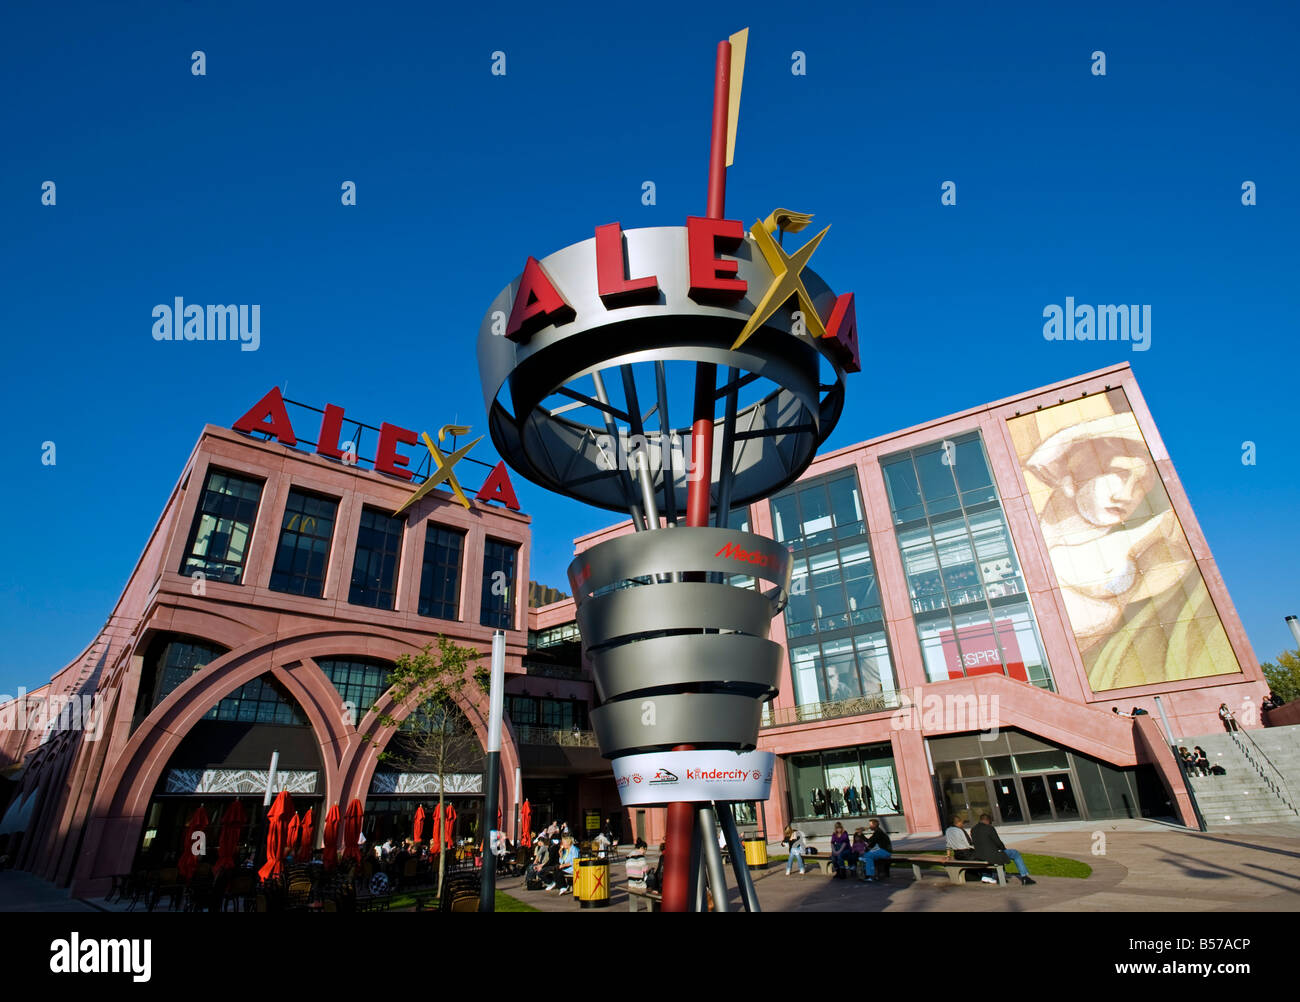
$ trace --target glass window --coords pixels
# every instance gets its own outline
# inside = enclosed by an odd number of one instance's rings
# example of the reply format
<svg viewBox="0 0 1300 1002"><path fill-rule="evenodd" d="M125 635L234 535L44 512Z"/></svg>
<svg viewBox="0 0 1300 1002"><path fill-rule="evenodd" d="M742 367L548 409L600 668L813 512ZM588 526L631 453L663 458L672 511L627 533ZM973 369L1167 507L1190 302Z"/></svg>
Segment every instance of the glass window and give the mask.
<svg viewBox="0 0 1300 1002"><path fill-rule="evenodd" d="M849 538L865 533L865 522L857 478L853 475L832 481L828 487L837 537L841 539Z"/></svg>
<svg viewBox="0 0 1300 1002"><path fill-rule="evenodd" d="M910 454L889 462L882 462L881 466L896 523L909 522L925 516L913 463Z"/></svg>
<svg viewBox="0 0 1300 1002"><path fill-rule="evenodd" d="M386 663L349 659L325 659L317 661L318 666L330 678L344 703L349 704L355 712L351 721L355 727L388 688L391 670Z"/></svg>
<svg viewBox="0 0 1300 1002"><path fill-rule="evenodd" d="M908 581L913 614L930 682L995 671L1052 690L1052 680L1027 600L1020 568L979 433L974 432L881 460L896 525L924 522L895 534Z"/></svg>
<svg viewBox="0 0 1300 1002"><path fill-rule="evenodd" d="M295 488L289 492L282 520L282 528L269 586L271 590L318 598L322 596L338 503L335 499L318 496Z"/></svg>
<svg viewBox="0 0 1300 1002"><path fill-rule="evenodd" d="M901 803L897 793L897 781L890 744L880 744L857 747L830 749L823 752L792 755L785 760L793 813L796 819L862 816L874 814L901 813ZM946 763L938 763L936 768L942 780Z"/></svg>
<svg viewBox="0 0 1300 1002"><path fill-rule="evenodd" d="M1023 773L1041 771L1052 769L1068 769L1069 765L1066 751L1057 749L1026 754L1018 754L1014 756L1016 771Z"/></svg>
<svg viewBox="0 0 1300 1002"><path fill-rule="evenodd" d="M487 538L485 542L480 624L503 629L512 629L514 624L514 598L516 590L516 564L518 549L515 545Z"/></svg>
<svg viewBox="0 0 1300 1002"><path fill-rule="evenodd" d="M420 615L451 621L459 620L459 589L464 533L429 522L425 542L418 610Z"/></svg>
<svg viewBox="0 0 1300 1002"><path fill-rule="evenodd" d="M926 509L931 516L960 508L956 486L951 463L953 446L946 452L942 443L915 454L915 462Z"/></svg>
<svg viewBox="0 0 1300 1002"><path fill-rule="evenodd" d="M784 615L787 639L815 638L820 642L798 646L790 652L796 700L802 706L850 699L896 689L892 662L883 632L876 629L883 617L856 472L850 469L799 484L773 497L770 502L776 537L792 550L791 594ZM860 631L865 643L855 641Z"/></svg>
<svg viewBox="0 0 1300 1002"><path fill-rule="evenodd" d="M260 481L215 469L208 471L207 479L195 516L181 572L188 576L198 572L211 579L233 584L241 583L249 540L256 517L262 486Z"/></svg>
<svg viewBox="0 0 1300 1002"><path fill-rule="evenodd" d="M225 652L224 648L193 641L173 641L166 646L160 658L157 672L159 679L157 694L152 704L155 706L182 683Z"/></svg>
<svg viewBox="0 0 1300 1002"><path fill-rule="evenodd" d="M301 710L288 694L282 691L279 684L269 673L250 681L220 701L205 714L203 719L256 724L267 724L301 726L307 723Z"/></svg>
<svg viewBox="0 0 1300 1002"><path fill-rule="evenodd" d="M844 637L839 639L828 641L822 646L826 687L829 694L829 701L836 702L860 697L862 692L858 677L856 655L852 637Z"/></svg>
<svg viewBox="0 0 1300 1002"><path fill-rule="evenodd" d="M774 497L771 502L775 539L779 542L789 542L796 549L802 548L802 538L800 531L798 511L793 491Z"/></svg>
<svg viewBox="0 0 1300 1002"><path fill-rule="evenodd" d="M796 701L801 706L818 703L824 701L820 680L820 647L815 644L791 649L790 654Z"/></svg>
<svg viewBox="0 0 1300 1002"><path fill-rule="evenodd" d="M788 761L788 777L793 808L796 818L809 818L825 814L823 787L824 779L820 753L800 755L791 755Z"/></svg>
<svg viewBox="0 0 1300 1002"><path fill-rule="evenodd" d="M348 603L383 609L393 609L404 521L367 506L362 511L351 579Z"/></svg>

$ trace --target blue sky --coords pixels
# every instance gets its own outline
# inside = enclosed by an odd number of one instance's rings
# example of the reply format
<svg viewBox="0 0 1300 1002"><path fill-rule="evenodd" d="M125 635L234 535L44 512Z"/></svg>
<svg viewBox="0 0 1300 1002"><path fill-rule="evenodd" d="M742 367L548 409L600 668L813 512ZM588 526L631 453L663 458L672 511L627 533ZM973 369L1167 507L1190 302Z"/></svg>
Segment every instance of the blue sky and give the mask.
<svg viewBox="0 0 1300 1002"><path fill-rule="evenodd" d="M1259 657L1291 645L1282 616L1300 612L1295 395L1297 276L1297 13L1294 5L1125 4L923 5L899 11L678 4L585 6L190 2L111 5L10 0L0 41L0 212L6 463L0 548L0 693L43 682L101 628L204 422L229 425L273 384L300 400L338 403L360 419L426 429L454 419L484 428L472 343L485 307L525 261L590 236L595 224L678 225L704 208L714 43L747 23L752 29L728 215L748 221L782 204L834 224L813 265L836 288L856 291L864 360L832 448L1127 359L1132 364ZM249 353L228 344L158 344L150 337L152 307L180 296L193 303L260 303L261 349ZM1042 309L1065 300L1151 304L1153 347L1044 341ZM533 577L559 585L574 535L610 519L515 478L523 507L535 517ZM957 182L958 205L940 206L942 181ZM357 183L357 206L340 205L342 181ZM207 76L190 74L193 50L206 52ZM1244 180L1258 185L1258 205L1240 204ZM640 204L642 181L656 182L657 205ZM41 206L43 181L57 183L57 205ZM506 76L489 73L494 50L506 52ZM45 440L57 443L57 466L40 464ZM1106 52L1106 76L1091 74L1092 51ZM807 75L791 74L792 51L806 53ZM1256 443L1257 465L1242 465L1242 442Z"/></svg>

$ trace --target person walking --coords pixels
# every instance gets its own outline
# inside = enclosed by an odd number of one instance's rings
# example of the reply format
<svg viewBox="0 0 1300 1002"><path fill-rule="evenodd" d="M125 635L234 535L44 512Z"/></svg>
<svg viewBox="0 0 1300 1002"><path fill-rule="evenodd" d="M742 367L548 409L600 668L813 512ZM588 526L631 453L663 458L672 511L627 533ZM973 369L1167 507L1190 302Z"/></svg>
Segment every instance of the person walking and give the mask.
<svg viewBox="0 0 1300 1002"><path fill-rule="evenodd" d="M803 857L806 847L804 833L798 828L787 826L785 833L785 841L788 847L789 855L787 860L786 875L791 875L793 865L797 862L801 876L806 872Z"/></svg>
<svg viewBox="0 0 1300 1002"><path fill-rule="evenodd" d="M1031 885L1036 883L1030 876L1022 854L1017 850L1005 846L992 823L992 816L986 813L980 815L979 823L974 826L970 834L976 858L986 862L1005 865L1009 862L1015 862L1022 885Z"/></svg>

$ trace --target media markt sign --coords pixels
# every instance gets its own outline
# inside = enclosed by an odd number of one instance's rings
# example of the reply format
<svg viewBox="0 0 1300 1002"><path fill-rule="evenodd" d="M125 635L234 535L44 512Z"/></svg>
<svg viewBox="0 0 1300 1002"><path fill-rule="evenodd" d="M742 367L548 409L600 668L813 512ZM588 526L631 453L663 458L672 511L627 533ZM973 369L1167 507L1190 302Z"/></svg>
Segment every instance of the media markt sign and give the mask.
<svg viewBox="0 0 1300 1002"><path fill-rule="evenodd" d="M763 751L737 752L702 750L650 753L625 756L613 760L612 764L621 802L625 806L652 806L675 802L705 802L760 801L768 799L775 768L775 754Z"/></svg>

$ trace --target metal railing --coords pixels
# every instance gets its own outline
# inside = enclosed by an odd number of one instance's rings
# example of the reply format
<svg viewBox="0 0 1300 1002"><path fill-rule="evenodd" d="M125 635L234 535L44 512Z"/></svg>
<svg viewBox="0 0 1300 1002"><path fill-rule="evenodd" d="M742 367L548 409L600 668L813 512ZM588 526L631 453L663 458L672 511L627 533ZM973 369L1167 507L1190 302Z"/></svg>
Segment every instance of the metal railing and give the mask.
<svg viewBox="0 0 1300 1002"><path fill-rule="evenodd" d="M797 723L879 713L895 709L900 705L898 693L893 691L832 702L819 702L790 707L773 709L770 704L765 704L761 724L762 728L784 726Z"/></svg>
<svg viewBox="0 0 1300 1002"><path fill-rule="evenodd" d="M543 677L573 681L583 681L588 679L581 668L548 664L525 658L522 663L526 673L531 676Z"/></svg>
<svg viewBox="0 0 1300 1002"><path fill-rule="evenodd" d="M541 727L533 725L516 725L515 729L520 744L577 747L598 747L594 731Z"/></svg>
<svg viewBox="0 0 1300 1002"><path fill-rule="evenodd" d="M1285 806L1294 813L1300 815L1284 774L1267 756L1246 730L1240 730L1234 718L1232 722L1233 726L1228 729L1228 735L1251 766L1259 775L1264 783ZM1261 763L1260 758L1277 775L1277 781L1272 778Z"/></svg>

